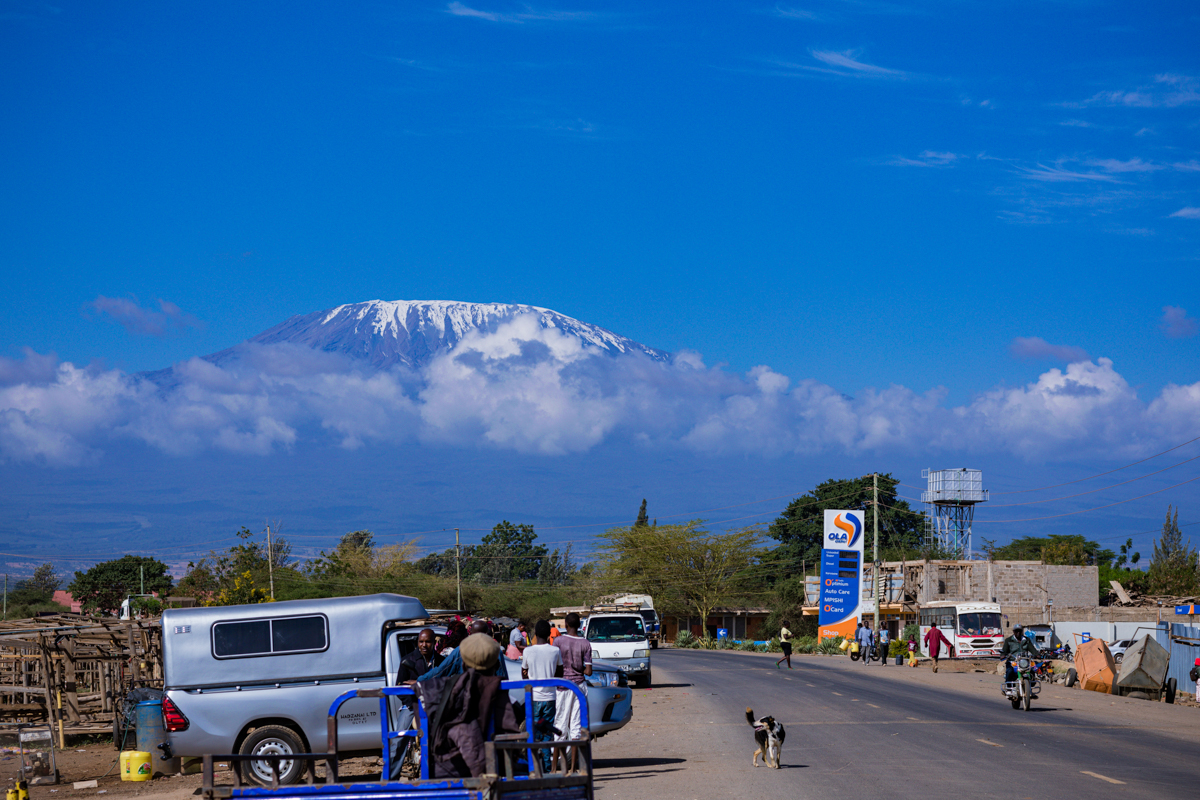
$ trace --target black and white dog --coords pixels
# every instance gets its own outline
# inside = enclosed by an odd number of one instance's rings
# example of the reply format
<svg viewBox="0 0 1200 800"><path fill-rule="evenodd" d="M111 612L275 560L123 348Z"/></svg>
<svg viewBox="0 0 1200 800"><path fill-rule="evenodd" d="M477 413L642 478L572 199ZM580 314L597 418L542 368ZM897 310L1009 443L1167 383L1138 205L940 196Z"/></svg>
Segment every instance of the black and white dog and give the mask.
<svg viewBox="0 0 1200 800"><path fill-rule="evenodd" d="M758 746L753 757L753 766L757 768L757 761L760 753L763 757L764 765L780 769L780 755L785 736L784 726L769 715L756 720L751 708L746 708L746 715L747 721L755 730L755 740Z"/></svg>

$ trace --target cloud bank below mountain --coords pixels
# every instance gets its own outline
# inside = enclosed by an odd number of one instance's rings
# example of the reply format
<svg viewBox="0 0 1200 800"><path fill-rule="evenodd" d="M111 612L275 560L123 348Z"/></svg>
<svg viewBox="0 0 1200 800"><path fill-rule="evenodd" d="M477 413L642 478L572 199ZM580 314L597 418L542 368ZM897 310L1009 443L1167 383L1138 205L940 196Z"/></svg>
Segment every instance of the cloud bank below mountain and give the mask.
<svg viewBox="0 0 1200 800"><path fill-rule="evenodd" d="M519 316L493 330L473 332L417 370L398 365L380 370L346 356L291 343L239 345L237 356L219 365L196 357L176 365L171 386L119 371L82 367L29 353L24 360L0 359L0 457L9 462L70 466L102 458L106 443L134 439L178 457L213 450L259 456L286 450L304 440L347 448L431 446L482 447L553 456L585 453L605 442L710 455L737 454L764 456L838 454L893 451L1003 453L1030 460L1082 455L1137 456L1191 437L1200 425L1200 384L1168 386L1146 403L1104 357L1049 370L1025 386L991 388L964 405L947 407L943 388L920 392L899 385L866 389L851 398L816 380L793 381L763 365L741 375L705 365L699 353L683 352L659 361L638 353L612 356L584 346L576 336L539 325L533 316Z"/></svg>

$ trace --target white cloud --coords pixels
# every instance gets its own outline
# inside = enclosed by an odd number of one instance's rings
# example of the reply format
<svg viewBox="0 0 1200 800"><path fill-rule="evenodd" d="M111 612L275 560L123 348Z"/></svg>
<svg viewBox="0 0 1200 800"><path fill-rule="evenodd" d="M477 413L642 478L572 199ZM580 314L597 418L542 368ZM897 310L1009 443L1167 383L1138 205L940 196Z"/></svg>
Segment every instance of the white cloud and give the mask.
<svg viewBox="0 0 1200 800"><path fill-rule="evenodd" d="M868 77L893 78L907 77L909 73L899 70L887 68L857 60L861 51L856 50L838 51L822 51L814 50L810 53L815 59L833 68L838 74Z"/></svg>
<svg viewBox="0 0 1200 800"><path fill-rule="evenodd" d="M158 299L159 311L141 307L135 298L112 298L101 295L85 306L85 310L92 311L108 317L122 326L131 334L156 337L161 337L190 328L202 327L202 323L193 316L184 312L175 304L169 301Z"/></svg>
<svg viewBox="0 0 1200 800"><path fill-rule="evenodd" d="M886 163L897 166L938 167L949 166L955 163L962 156L952 152L942 152L925 150L915 158L899 156L893 158Z"/></svg>
<svg viewBox="0 0 1200 800"><path fill-rule="evenodd" d="M1110 106L1136 108L1166 107L1170 108L1200 103L1200 80L1190 76L1168 73L1155 76L1153 84L1138 87L1134 89L1108 90L1099 92L1083 101L1062 104L1068 107L1080 108L1088 106Z"/></svg>
<svg viewBox="0 0 1200 800"><path fill-rule="evenodd" d="M1105 358L1092 363L1080 349L1032 339L1014 340L1013 355L1071 360L1066 370L1052 369L1027 386L995 388L964 405L946 407L944 389L917 392L902 386L865 389L852 398L817 380L793 381L762 364L741 375L706 366L698 354L683 351L666 364L638 356L610 357L582 347L576 338L519 317L489 334L473 334L418 373L398 368L375 372L349 359L293 345L242 345L237 357L220 366L196 358L180 364L162 385L115 370L88 370L57 363L48 378L45 358L28 356L22 368L6 365L13 383L0 387L0 459L68 466L99 457L108 442L133 439L178 456L213 450L260 456L309 442L350 448L432 446L483 447L551 456L584 453L604 443L709 454L851 454L871 450L1004 452L1032 459L1084 452L1134 453L1158 446L1200 422L1200 385L1170 387L1147 406ZM1172 324L1194 323L1180 308Z"/></svg>
<svg viewBox="0 0 1200 800"><path fill-rule="evenodd" d="M1163 315L1160 321L1160 328L1165 335L1170 338L1189 338L1197 335L1200 330L1200 323L1194 318L1188 317L1186 310L1176 306L1164 306Z"/></svg>
<svg viewBox="0 0 1200 800"><path fill-rule="evenodd" d="M1016 337L1010 344L1010 353L1013 357L1025 360L1053 360L1071 363L1091 360L1086 351L1079 347L1066 345L1053 345L1038 337Z"/></svg>
<svg viewBox="0 0 1200 800"><path fill-rule="evenodd" d="M1081 182L1085 181L1100 182L1117 182L1117 178L1108 173L1084 172L1067 169L1059 165L1049 166L1038 164L1035 168L1025 167L1018 167L1022 174L1029 179L1045 182Z"/></svg>
<svg viewBox="0 0 1200 800"><path fill-rule="evenodd" d="M450 2L445 11L454 16L480 19L492 22L505 23L520 23L541 21L556 22L578 22L594 20L598 16L594 13L590 12L550 10L536 10L528 6L523 6L521 11L511 12L488 11L467 6L460 2Z"/></svg>
<svg viewBox="0 0 1200 800"><path fill-rule="evenodd" d="M1168 215L1173 218L1196 219L1200 219L1200 208L1196 207L1184 207Z"/></svg>
<svg viewBox="0 0 1200 800"><path fill-rule="evenodd" d="M1151 172L1161 170L1164 166L1143 161L1136 157L1125 161L1114 159L1099 159L1086 162L1089 166L1097 167L1111 173L1130 173Z"/></svg>

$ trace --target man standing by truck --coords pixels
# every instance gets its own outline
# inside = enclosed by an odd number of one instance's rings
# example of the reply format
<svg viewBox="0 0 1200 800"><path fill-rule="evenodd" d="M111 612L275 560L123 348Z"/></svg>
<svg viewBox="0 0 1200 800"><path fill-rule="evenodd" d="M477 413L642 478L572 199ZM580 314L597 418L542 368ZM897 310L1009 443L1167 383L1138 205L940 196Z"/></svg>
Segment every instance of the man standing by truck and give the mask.
<svg viewBox="0 0 1200 800"><path fill-rule="evenodd" d="M401 661L399 683L405 684L418 678L442 663L443 657L437 653L435 648L436 636L431 629L427 628L420 631L417 638L416 649Z"/></svg>

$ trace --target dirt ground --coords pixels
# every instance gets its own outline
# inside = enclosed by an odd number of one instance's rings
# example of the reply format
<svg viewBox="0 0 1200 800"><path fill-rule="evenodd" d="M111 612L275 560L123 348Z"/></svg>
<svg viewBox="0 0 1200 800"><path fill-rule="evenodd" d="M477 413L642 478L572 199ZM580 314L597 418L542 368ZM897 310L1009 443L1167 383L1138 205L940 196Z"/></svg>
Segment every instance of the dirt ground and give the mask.
<svg viewBox="0 0 1200 800"><path fill-rule="evenodd" d="M118 764L119 754L109 741L96 741L93 736L89 740L55 753L60 779L59 785L38 785L30 787L31 800L56 800L60 798L102 795L117 798L143 797L167 800L182 800L199 794L203 779L199 773L188 775L156 775L153 781L135 782L121 781ZM0 788L9 789L19 776L19 755L14 742L0 740ZM378 779L381 762L379 758L348 759L341 764L340 774ZM227 764L217 764L216 783L233 783ZM73 789L73 783L97 779L97 788ZM318 776L324 775L318 766Z"/></svg>

